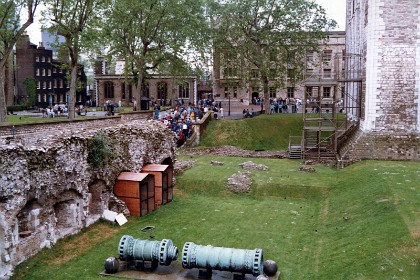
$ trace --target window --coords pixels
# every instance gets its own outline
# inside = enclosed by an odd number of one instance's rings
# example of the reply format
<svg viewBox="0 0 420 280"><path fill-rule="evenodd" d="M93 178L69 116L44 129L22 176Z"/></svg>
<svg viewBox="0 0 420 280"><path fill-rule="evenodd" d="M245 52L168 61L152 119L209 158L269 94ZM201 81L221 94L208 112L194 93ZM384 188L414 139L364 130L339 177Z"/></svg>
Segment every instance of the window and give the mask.
<svg viewBox="0 0 420 280"><path fill-rule="evenodd" d="M313 87L309 86L305 87L305 93L307 98L312 97L313 91Z"/></svg>
<svg viewBox="0 0 420 280"><path fill-rule="evenodd" d="M42 56L42 62L45 62L46 61L44 56Z"/></svg>
<svg viewBox="0 0 420 280"><path fill-rule="evenodd" d="M331 93L331 87L324 87L323 90L323 97L330 97Z"/></svg>
<svg viewBox="0 0 420 280"><path fill-rule="evenodd" d="M168 91L167 90L167 83L165 82L159 82L157 85L157 99L166 99ZM179 96L181 99L181 90L182 86L180 84L179 89Z"/></svg>
<svg viewBox="0 0 420 280"><path fill-rule="evenodd" d="M292 81L292 83L295 79L295 70L293 69L288 69L287 72L287 76L288 80Z"/></svg>
<svg viewBox="0 0 420 280"><path fill-rule="evenodd" d="M44 67L42 70L42 76L46 76L46 70Z"/></svg>
<svg viewBox="0 0 420 280"><path fill-rule="evenodd" d="M37 89L40 89L41 87L41 82L39 81L37 81Z"/></svg>
<svg viewBox="0 0 420 280"><path fill-rule="evenodd" d="M51 76L51 69L48 69L48 76Z"/></svg>
<svg viewBox="0 0 420 280"><path fill-rule="evenodd" d="M57 88L57 81L58 80L54 79L54 88Z"/></svg>
<svg viewBox="0 0 420 280"><path fill-rule="evenodd" d="M53 82L49 81L49 87L47 88L51 89L52 87L52 83Z"/></svg>
<svg viewBox="0 0 420 280"><path fill-rule="evenodd" d="M105 98L114 98L114 86L113 82L107 81L109 82L105 82L104 86L105 92Z"/></svg>
<svg viewBox="0 0 420 280"><path fill-rule="evenodd" d="M39 56L36 56L35 61L38 62L40 61Z"/></svg>
<svg viewBox="0 0 420 280"><path fill-rule="evenodd" d="M51 58L49 56L47 59L48 64L49 63L51 63Z"/></svg>
<svg viewBox="0 0 420 280"><path fill-rule="evenodd" d="M124 82L121 83L122 94L121 99L126 100L124 99L132 100L132 86L131 84L127 84ZM143 84L143 96L149 97L148 94L148 84L147 82L147 87L145 90L145 84ZM126 93L128 90L128 96ZM147 88L147 92L146 90Z"/></svg>
<svg viewBox="0 0 420 280"><path fill-rule="evenodd" d="M312 53L307 53L306 56L306 60L307 64L312 64L314 60L314 54Z"/></svg>
<svg viewBox="0 0 420 280"><path fill-rule="evenodd" d="M36 76L40 76L40 70L38 67L36 70Z"/></svg>
<svg viewBox="0 0 420 280"><path fill-rule="evenodd" d="M324 69L323 72L323 76L324 78L328 78L328 79L332 78L332 74L331 69Z"/></svg>
<svg viewBox="0 0 420 280"><path fill-rule="evenodd" d="M143 95L148 98L150 97L149 87L149 83L148 82L144 82L143 85ZM129 98L131 101L132 97L132 87L133 86L129 85Z"/></svg>
<svg viewBox="0 0 420 280"><path fill-rule="evenodd" d="M288 87L287 90L287 97L290 98L294 98L294 87Z"/></svg>
<svg viewBox="0 0 420 280"><path fill-rule="evenodd" d="M233 92L234 98L237 98L237 94L238 88L237 87L233 87Z"/></svg>
<svg viewBox="0 0 420 280"><path fill-rule="evenodd" d="M228 67L226 68L224 68L224 74L223 72L224 77L236 77L237 75L237 70L236 68Z"/></svg>
<svg viewBox="0 0 420 280"><path fill-rule="evenodd" d="M226 88L225 86L224 91L225 98L228 98L229 96L229 91L227 86Z"/></svg>
<svg viewBox="0 0 420 280"><path fill-rule="evenodd" d="M259 73L258 69L251 69L251 78L259 78Z"/></svg>
<svg viewBox="0 0 420 280"><path fill-rule="evenodd" d="M39 94L37 94L37 98L38 102L41 102L41 95Z"/></svg>
<svg viewBox="0 0 420 280"><path fill-rule="evenodd" d="M45 80L43 83L43 89L46 89L47 88L47 84Z"/></svg>
<svg viewBox="0 0 420 280"><path fill-rule="evenodd" d="M66 81L66 87L69 88L70 88L70 82L68 81Z"/></svg>
<svg viewBox="0 0 420 280"><path fill-rule="evenodd" d="M183 84L179 86L179 97L182 98L189 98L189 84L188 82L184 82Z"/></svg>
<svg viewBox="0 0 420 280"><path fill-rule="evenodd" d="M53 71L53 73L57 73L57 70L54 66Z"/></svg>
<svg viewBox="0 0 420 280"><path fill-rule="evenodd" d="M270 86L269 91L270 98L276 98L276 89L275 87L271 87Z"/></svg>
<svg viewBox="0 0 420 280"><path fill-rule="evenodd" d="M326 64L330 63L332 59L332 51L330 50L325 50L323 53L323 62Z"/></svg>
<svg viewBox="0 0 420 280"><path fill-rule="evenodd" d="M63 88L63 81L64 80L60 79L60 88Z"/></svg>

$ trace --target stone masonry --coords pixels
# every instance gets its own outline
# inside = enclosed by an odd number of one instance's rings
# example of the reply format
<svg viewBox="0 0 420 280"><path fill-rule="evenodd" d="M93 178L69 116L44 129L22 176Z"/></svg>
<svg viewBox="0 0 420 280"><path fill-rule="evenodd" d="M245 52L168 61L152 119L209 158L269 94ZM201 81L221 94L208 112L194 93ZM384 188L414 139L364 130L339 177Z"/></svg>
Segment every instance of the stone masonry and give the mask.
<svg viewBox="0 0 420 280"><path fill-rule="evenodd" d="M110 123L109 127L96 127L66 130L53 134L40 132L29 135L17 137L6 145L3 138L0 142L0 211L0 279L7 279L11 274L15 266L41 250L52 246L61 238L76 233L98 220L105 209L109 209L113 191L114 183L121 171L139 172L144 164L151 163L162 163L172 165L175 161L175 135L158 122L134 120L119 124ZM110 144L111 152L104 162L104 166L95 168L88 161L88 140L100 134Z"/></svg>
<svg viewBox="0 0 420 280"><path fill-rule="evenodd" d="M420 76L420 2L409 0L347 0L347 28L346 53L351 54L358 54L362 56L361 74L363 80L360 121L360 129L347 156L352 159L377 159L420 160L420 114L419 110Z"/></svg>

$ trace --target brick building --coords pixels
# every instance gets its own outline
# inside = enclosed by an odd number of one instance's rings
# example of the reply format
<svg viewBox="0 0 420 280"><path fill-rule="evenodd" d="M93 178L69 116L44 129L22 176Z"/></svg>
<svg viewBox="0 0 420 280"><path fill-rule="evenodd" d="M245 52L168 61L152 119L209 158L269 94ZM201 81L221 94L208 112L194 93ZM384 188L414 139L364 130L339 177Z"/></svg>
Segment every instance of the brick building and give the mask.
<svg viewBox="0 0 420 280"><path fill-rule="evenodd" d="M25 35L22 39L18 41L16 49L16 66L15 73L16 103L23 104L28 100L28 90L25 85L25 80L30 79L35 80L36 106L44 108L51 105L60 104L66 104L67 100L67 96L69 89L69 82L67 79L66 63L53 59L53 51L45 48L42 43L38 46L30 42L29 36ZM81 88L77 90L76 97L76 104L85 104L86 100L86 77L83 66L81 64L78 77L80 82Z"/></svg>
<svg viewBox="0 0 420 280"><path fill-rule="evenodd" d="M352 117L360 121L360 128L350 144L340 152L341 156L356 159L373 158L377 159L420 160L420 114L419 110L420 70L420 2L409 0L347 0L347 28L346 53L360 58L360 63L348 65L347 69L353 68L353 73L357 73L362 82L356 85L350 80L345 84L349 103L360 103L360 111L352 111Z"/></svg>
<svg viewBox="0 0 420 280"><path fill-rule="evenodd" d="M341 59L345 49L345 31L336 31L328 33L328 40L321 47L322 53L308 53L306 61L306 69L303 80L293 84L287 74L284 78L285 88L279 88L272 86L269 88L270 98L276 99L279 98L297 98L304 100L306 95L317 95L318 90L325 95L331 96L334 90L341 90L337 79L339 71L343 65ZM250 69L251 73L250 78L245 87L242 87L239 79L234 78L235 74L229 66L223 59L223 53L215 52L214 62L213 85L213 93L216 100L227 101L230 93L230 98L232 103L239 102L249 104L254 97L262 97L263 93L258 76L258 69Z"/></svg>
<svg viewBox="0 0 420 280"><path fill-rule="evenodd" d="M193 103L197 103L197 77L193 76L168 76L152 74L145 81L142 100L141 102L137 101L139 109L142 102L149 101L153 103L172 105L182 102L184 104ZM103 105L107 100L117 105L121 100L122 106L131 106L133 102L133 97L135 97L136 86L132 81L132 76L126 77L120 70L122 61L118 61L115 73L109 73L106 62L100 58L95 64L95 75L96 101L98 106Z"/></svg>

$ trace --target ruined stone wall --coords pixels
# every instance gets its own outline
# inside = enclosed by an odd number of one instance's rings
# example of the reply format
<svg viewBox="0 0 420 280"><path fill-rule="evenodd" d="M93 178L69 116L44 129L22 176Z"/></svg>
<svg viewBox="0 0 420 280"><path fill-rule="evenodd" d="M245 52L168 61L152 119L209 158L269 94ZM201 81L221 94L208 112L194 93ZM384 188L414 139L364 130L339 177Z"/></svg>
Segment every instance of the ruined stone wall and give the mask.
<svg viewBox="0 0 420 280"><path fill-rule="evenodd" d="M94 128L64 131L54 137L43 135L42 131L29 137L18 137L8 145L0 143L0 260L0 279L8 278L14 266L46 247L50 247L56 243L58 239L77 232L98 220L105 209L109 209L110 203L113 198L113 185L121 171L139 172L145 163L158 163L173 164L175 160L175 135L161 123L153 121L132 121L111 127ZM88 161L89 151L88 140L101 135L112 151L103 162L103 166L94 168Z"/></svg>

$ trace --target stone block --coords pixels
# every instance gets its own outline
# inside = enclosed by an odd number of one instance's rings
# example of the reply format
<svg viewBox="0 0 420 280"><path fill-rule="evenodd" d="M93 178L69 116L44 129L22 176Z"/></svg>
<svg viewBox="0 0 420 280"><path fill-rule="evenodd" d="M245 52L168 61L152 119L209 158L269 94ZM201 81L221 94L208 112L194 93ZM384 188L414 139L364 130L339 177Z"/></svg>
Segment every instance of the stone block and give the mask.
<svg viewBox="0 0 420 280"><path fill-rule="evenodd" d="M102 214L103 219L107 220L108 221L114 222L118 213L113 211L108 210L104 210L103 215Z"/></svg>

